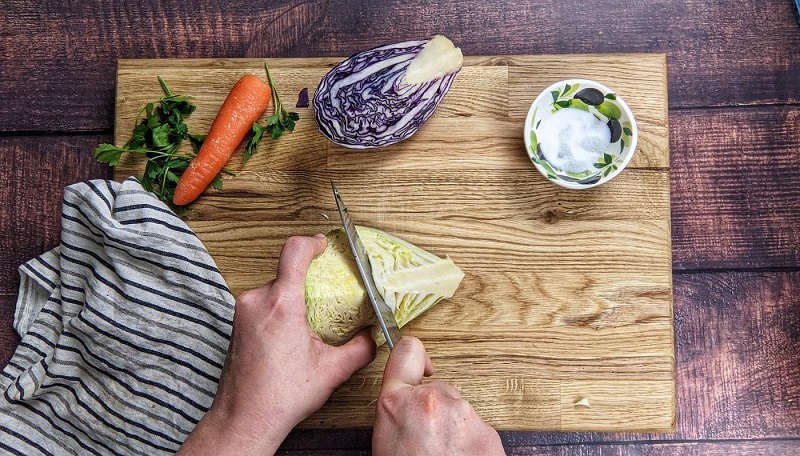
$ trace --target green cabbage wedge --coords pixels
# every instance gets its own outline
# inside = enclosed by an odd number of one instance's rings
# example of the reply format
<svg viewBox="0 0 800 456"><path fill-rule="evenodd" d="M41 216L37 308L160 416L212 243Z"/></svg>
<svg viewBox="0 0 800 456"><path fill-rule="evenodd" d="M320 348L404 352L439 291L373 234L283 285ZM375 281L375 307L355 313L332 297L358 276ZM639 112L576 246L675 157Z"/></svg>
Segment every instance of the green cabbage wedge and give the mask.
<svg viewBox="0 0 800 456"><path fill-rule="evenodd" d="M372 270L372 275L379 292L391 309L401 328L443 299L452 297L464 276L462 270L449 258L441 258L396 237L379 230L358 226L357 230L367 252ZM380 345L386 340L376 326L376 316L369 301L343 229L339 228L327 233L328 246L325 251L312 261L305 282L305 298L310 326L327 344L340 345L348 341L363 328L375 325L372 333Z"/></svg>

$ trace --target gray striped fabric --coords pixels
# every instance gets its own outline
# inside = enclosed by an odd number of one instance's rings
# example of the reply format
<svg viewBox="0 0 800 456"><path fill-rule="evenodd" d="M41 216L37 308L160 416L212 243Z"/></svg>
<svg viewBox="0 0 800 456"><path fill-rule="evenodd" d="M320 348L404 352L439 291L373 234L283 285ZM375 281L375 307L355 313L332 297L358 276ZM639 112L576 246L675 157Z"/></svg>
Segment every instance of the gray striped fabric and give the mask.
<svg viewBox="0 0 800 456"><path fill-rule="evenodd" d="M50 454L116 454L149 455L174 453L212 403L227 350L232 323L234 300L211 257L200 241L178 217L132 178L124 182L94 181L69 186L65 192L60 246L20 267L21 283L14 325L23 340L0 378L0 452L25 455Z"/></svg>

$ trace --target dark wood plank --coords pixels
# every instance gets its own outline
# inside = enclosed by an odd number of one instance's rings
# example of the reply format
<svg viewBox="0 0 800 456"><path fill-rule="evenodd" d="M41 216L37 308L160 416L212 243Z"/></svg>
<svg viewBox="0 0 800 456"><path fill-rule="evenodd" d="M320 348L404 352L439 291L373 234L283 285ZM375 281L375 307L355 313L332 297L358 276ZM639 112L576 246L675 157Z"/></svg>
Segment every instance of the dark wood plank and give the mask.
<svg viewBox="0 0 800 456"><path fill-rule="evenodd" d="M58 245L60 238L60 226L61 202L66 185L93 178L110 178L110 170L104 165L100 165L90 155L97 144L112 141L111 136L82 136L0 137L0 175L4 176L6 184L0 192L0 228L0 294L16 294L19 284L17 267L26 261Z"/></svg>
<svg viewBox="0 0 800 456"><path fill-rule="evenodd" d="M800 453L800 441L794 440L779 440L777 441L737 441L713 442L659 443L613 444L595 445L538 446L506 448L508 456L583 456L626 455L649 456L761 456L794 455ZM349 453L331 453L337 455L344 455ZM297 453L285 453L288 455Z"/></svg>
<svg viewBox="0 0 800 456"><path fill-rule="evenodd" d="M800 272L785 273L743 273L680 275L675 280L676 363L678 370L677 382L679 407L678 437L689 440L712 439L743 439L789 437L800 438L800 350L800 299Z"/></svg>
<svg viewBox="0 0 800 456"><path fill-rule="evenodd" d="M339 2L334 4L289 0L268 5L208 0L193 3L162 5L154 0L131 5L55 4L47 6L12 0L0 11L0 104L0 132L110 132L100 136L58 136L0 137L0 170L9 183L0 190L0 281L0 363L7 359L17 341L11 323L19 263L58 244L58 216L63 185L92 177L108 177L110 173L87 158L95 143L111 139L115 59L150 57L290 57L344 55L382 42L444 32L471 54L626 52L667 52L670 83L673 219L678 407L678 433L669 435L502 433L510 454L772 455L800 453L796 439L800 438L800 334L797 185L798 111L800 96L800 35L790 1L742 2L736 0L652 2L581 2L582 11L603 27L572 27L578 2L413 1ZM292 433L280 454L369 455L370 432L347 430ZM730 109L693 109L727 105Z"/></svg>
<svg viewBox="0 0 800 456"><path fill-rule="evenodd" d="M800 147L800 107L762 108L672 111L670 118L671 180L673 263L675 269L782 268L800 266L800 229L800 174L798 170L798 151Z"/></svg>
<svg viewBox="0 0 800 456"><path fill-rule="evenodd" d="M344 56L381 43L442 33L451 37L468 55L637 52L668 52L670 107L723 106L798 103L800 90L800 37L790 1L742 2L738 0L654 2L648 0L577 2L532 2L483 0L348 1L332 3L292 0L263 5L242 1L158 2L79 4L54 2L44 9L37 3L11 0L0 11L0 68L6 89L0 92L0 129L7 131L88 131L112 129L115 58L276 57Z"/></svg>
<svg viewBox="0 0 800 456"><path fill-rule="evenodd" d="M800 441L794 440L778 440L774 441L736 441L714 442L658 443L623 443L596 445L589 444L524 446L520 447L506 446L506 452L508 456L589 456L622 455L655 456L770 456L799 454L800 450ZM371 454L368 449L352 449L348 450L336 449L334 450L282 450L275 454L282 456L365 456Z"/></svg>
<svg viewBox="0 0 800 456"><path fill-rule="evenodd" d="M371 448L372 429L333 429L331 430L295 430L291 432L281 446L280 449L288 454L292 454L292 452L299 452L318 451L324 449L357 452Z"/></svg>
<svg viewBox="0 0 800 456"><path fill-rule="evenodd" d="M6 295L0 294L0 370L7 365L12 356L14 351L20 340L19 336L13 328L14 312L16 300L16 295Z"/></svg>

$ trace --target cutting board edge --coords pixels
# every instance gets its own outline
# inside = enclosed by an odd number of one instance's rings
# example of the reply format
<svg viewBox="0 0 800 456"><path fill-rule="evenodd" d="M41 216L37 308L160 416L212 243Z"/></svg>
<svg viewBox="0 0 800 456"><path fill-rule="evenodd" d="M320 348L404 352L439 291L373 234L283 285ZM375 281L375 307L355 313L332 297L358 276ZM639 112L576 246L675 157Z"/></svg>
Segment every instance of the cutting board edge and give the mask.
<svg viewBox="0 0 800 456"><path fill-rule="evenodd" d="M119 59L117 67L117 100L120 92L120 72L134 71L147 68L160 67L191 70L194 75L198 70L207 69L210 63L212 68L221 70L262 69L265 61L273 68L309 68L323 65L332 67L346 57L315 57L313 58L241 58L225 59L207 58L185 59ZM655 72L659 81L664 80L664 97L666 97L666 53L618 53L616 54L562 54L522 55L465 56L465 65L484 66L519 66L523 67L547 61L549 67L565 56L576 58L612 59L621 57L639 59L663 66L663 71ZM497 427L504 431L525 430L571 432L675 432L676 408L675 378L676 373L674 352L673 348L672 355L671 427L635 427L627 428L614 426L598 427L588 426L579 430L567 430L545 426L541 428L519 427L506 423ZM673 280L671 269L669 273L670 290L669 303L671 318L670 333L671 341L674 348L674 315ZM670 167L646 167L642 168L670 173ZM303 429L331 429L324 426L319 427L300 425ZM668 253L671 265L672 251L670 246ZM354 425L350 428L370 427ZM664 416L662 422L666 422L668 417ZM672 239L670 235L669 240L671 247ZM669 153L667 148L667 165ZM668 133L668 123L665 127ZM671 234L671 227L667 232ZM666 104L666 98L662 101Z"/></svg>
<svg viewBox="0 0 800 456"><path fill-rule="evenodd" d="M117 58L117 70L134 69L149 65L156 65L160 67L181 68L208 68L209 66L224 69L246 68L251 66L260 67L266 62L272 67L289 67L296 68L313 67L323 64L334 66L350 56L332 56L296 57L262 58L219 58L207 57L174 59L130 58ZM596 59L633 58L646 59L650 58L662 64L666 74L666 53L628 52L630 53L576 53L554 54L517 54L495 55L464 55L464 66L498 66L530 61L534 64L537 59L546 59L577 58Z"/></svg>

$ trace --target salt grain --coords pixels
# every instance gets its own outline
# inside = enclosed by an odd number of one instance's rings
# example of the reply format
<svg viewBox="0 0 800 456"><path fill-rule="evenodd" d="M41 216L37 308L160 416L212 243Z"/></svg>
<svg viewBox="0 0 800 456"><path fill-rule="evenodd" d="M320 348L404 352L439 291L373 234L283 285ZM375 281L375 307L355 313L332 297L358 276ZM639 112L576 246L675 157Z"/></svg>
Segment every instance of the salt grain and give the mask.
<svg viewBox="0 0 800 456"><path fill-rule="evenodd" d="M577 173L594 169L592 164L597 163L610 143L610 131L606 124L587 111L575 108L564 108L557 111L551 116L543 120L537 131L537 136L543 156L552 166L563 171Z"/></svg>

